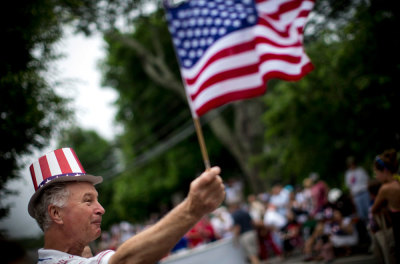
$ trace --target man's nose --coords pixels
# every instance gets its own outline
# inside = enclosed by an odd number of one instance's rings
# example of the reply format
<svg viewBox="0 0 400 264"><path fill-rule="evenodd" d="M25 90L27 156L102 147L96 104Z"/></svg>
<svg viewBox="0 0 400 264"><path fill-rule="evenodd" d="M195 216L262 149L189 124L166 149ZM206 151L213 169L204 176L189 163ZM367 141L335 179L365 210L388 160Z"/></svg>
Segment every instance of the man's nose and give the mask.
<svg viewBox="0 0 400 264"><path fill-rule="evenodd" d="M95 213L99 215L103 215L105 212L105 210L99 202L97 202L97 205L95 211L96 209Z"/></svg>

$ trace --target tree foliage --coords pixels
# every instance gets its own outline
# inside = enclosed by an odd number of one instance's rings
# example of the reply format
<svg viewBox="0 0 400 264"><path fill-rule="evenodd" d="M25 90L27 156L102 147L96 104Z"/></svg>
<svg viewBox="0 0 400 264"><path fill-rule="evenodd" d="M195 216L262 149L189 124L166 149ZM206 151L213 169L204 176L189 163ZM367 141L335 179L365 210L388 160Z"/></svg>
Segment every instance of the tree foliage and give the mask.
<svg viewBox="0 0 400 264"><path fill-rule="evenodd" d="M1 133L0 156L0 165L2 169L0 180L0 201L9 191L5 186L10 179L16 178L19 167L18 159L23 155L28 154L35 148L40 148L46 145L51 134L68 112L65 106L66 100L55 93L51 83L45 76L49 62L56 58L51 46L61 37L60 16L52 1L42 0L26 1L11 2L1 9L0 14L2 38L1 46L3 51L0 56L0 129ZM7 214L8 206L0 203L0 218Z"/></svg>

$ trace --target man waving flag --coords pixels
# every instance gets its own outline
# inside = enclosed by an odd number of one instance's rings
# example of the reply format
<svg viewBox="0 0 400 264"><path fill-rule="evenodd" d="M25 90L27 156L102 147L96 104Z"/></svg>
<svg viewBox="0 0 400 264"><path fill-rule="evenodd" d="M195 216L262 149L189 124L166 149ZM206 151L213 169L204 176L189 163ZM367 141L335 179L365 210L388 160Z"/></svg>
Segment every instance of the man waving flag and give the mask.
<svg viewBox="0 0 400 264"><path fill-rule="evenodd" d="M266 84L269 79L276 78L287 80L299 80L314 68L303 49L303 29L309 13L314 5L314 0L189 0L175 6L166 0L165 4L169 28L180 65L181 73L189 103L194 117L200 116L212 109L229 102L261 95L266 92Z"/></svg>

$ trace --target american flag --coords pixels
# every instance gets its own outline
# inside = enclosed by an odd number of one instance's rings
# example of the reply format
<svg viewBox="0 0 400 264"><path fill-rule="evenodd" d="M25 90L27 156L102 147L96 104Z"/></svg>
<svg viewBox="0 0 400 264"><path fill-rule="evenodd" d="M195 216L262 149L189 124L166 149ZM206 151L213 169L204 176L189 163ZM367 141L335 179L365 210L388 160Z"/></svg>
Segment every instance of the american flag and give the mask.
<svg viewBox="0 0 400 264"><path fill-rule="evenodd" d="M232 101L258 96L265 93L267 81L272 78L278 78L286 80L299 80L314 68L303 49L303 29L306 23L308 15L314 5L314 0L190 0L174 6L165 1L166 17L180 66L181 73L190 107L194 116L200 116L212 109Z"/></svg>

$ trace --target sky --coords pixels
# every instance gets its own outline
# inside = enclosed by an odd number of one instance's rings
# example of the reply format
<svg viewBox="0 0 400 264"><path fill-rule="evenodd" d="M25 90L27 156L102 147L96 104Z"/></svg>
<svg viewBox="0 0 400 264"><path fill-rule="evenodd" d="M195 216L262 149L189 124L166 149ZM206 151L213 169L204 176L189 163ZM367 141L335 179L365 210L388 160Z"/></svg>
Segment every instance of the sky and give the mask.
<svg viewBox="0 0 400 264"><path fill-rule="evenodd" d="M101 136L107 139L111 139L118 133L119 129L114 126L113 121L116 111L112 104L117 98L117 93L113 90L109 88L101 88L100 84L101 80L101 73L97 66L99 60L105 56L104 48L105 44L100 36L95 36L88 38L82 35L73 35L71 32L67 31L66 35L57 46L57 47L65 56L53 65L51 72L56 74L52 79L63 80L67 81L62 87L55 89L59 93L64 93L69 97L73 98L72 106L76 111L77 123L83 128L96 130ZM5 229L11 238L34 237L42 233L34 219L30 217L27 211L27 206L30 198L34 191L30 174L28 169L29 165L39 157L54 149L54 139L49 147L28 157L24 157L20 162L23 164L21 172L22 179L9 182L8 186L13 190L17 190L19 194L14 196L10 196L1 203L11 204L11 211L8 217L0 221L0 229Z"/></svg>

